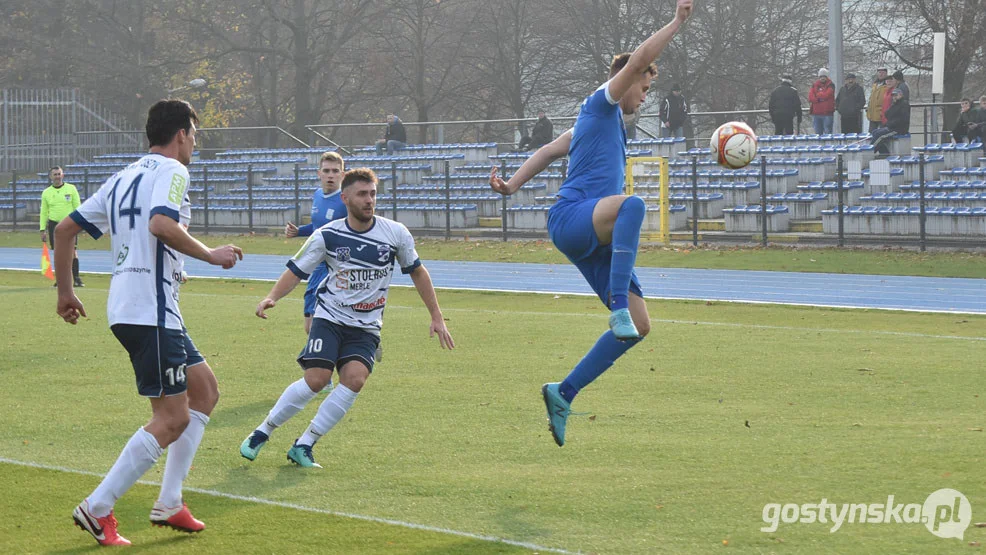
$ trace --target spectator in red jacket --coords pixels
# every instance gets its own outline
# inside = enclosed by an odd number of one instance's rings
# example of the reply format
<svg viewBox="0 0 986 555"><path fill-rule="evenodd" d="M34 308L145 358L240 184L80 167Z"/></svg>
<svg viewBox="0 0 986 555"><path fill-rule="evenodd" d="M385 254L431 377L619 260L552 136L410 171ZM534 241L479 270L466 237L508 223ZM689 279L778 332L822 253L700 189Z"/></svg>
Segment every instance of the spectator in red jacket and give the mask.
<svg viewBox="0 0 986 555"><path fill-rule="evenodd" d="M818 79L811 87L808 98L810 107L809 112L812 116L814 129L817 134L831 134L833 129L836 91L834 83L829 78L829 71L825 68L821 68L818 73Z"/></svg>
<svg viewBox="0 0 986 555"><path fill-rule="evenodd" d="M881 127L885 127L887 123L886 113L887 111L893 103L892 92L896 89L899 82L896 78L896 74L887 77L886 82L886 88L882 107L881 122Z"/></svg>

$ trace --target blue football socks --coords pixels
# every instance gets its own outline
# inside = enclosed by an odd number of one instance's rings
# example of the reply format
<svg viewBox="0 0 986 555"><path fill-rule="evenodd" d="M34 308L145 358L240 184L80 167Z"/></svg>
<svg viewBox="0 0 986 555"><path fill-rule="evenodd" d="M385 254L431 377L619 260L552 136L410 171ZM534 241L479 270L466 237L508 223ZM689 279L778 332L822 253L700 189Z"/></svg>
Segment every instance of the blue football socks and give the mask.
<svg viewBox="0 0 986 555"><path fill-rule="evenodd" d="M628 308L629 287L639 243L640 232L646 212L646 205L642 198L635 196L630 196L623 203L618 212L613 231L612 242L612 253L610 273L611 301L610 309L615 310Z"/></svg>
<svg viewBox="0 0 986 555"><path fill-rule="evenodd" d="M641 339L622 341L616 338L612 331L606 331L559 386L559 392L564 399L570 403L579 391L597 378L611 366L616 360L637 343Z"/></svg>

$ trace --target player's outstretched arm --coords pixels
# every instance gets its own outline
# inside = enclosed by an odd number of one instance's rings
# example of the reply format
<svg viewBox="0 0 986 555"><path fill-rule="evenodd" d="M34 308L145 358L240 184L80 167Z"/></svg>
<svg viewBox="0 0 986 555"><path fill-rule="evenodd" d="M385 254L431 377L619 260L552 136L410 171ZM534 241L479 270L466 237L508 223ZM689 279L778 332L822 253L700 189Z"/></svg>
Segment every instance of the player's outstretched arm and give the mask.
<svg viewBox="0 0 986 555"><path fill-rule="evenodd" d="M74 241L77 235L82 231L82 227L70 217L65 217L55 228L55 270L56 276L71 276L74 248ZM74 293L73 281L63 277L58 283L58 290L57 313L67 322L74 325L77 323L79 316L88 317L81 302Z"/></svg>
<svg viewBox="0 0 986 555"><path fill-rule="evenodd" d="M288 294L301 282L301 278L289 269L284 271L266 298L259 303L256 310L256 315L263 319L267 318L265 311L276 306L276 302Z"/></svg>
<svg viewBox="0 0 986 555"><path fill-rule="evenodd" d="M632 54L626 65L611 81L609 85L609 91L610 97L617 100L621 98L647 68L652 63L656 60L673 38L683 23L691 15L693 0L678 0L674 19L643 42Z"/></svg>
<svg viewBox="0 0 986 555"><path fill-rule="evenodd" d="M163 214L154 214L149 223L149 230L156 237L170 247L186 255L226 269L232 268L238 260L243 260L243 250L233 245L226 245L211 249L189 234L186 228L173 219Z"/></svg>
<svg viewBox="0 0 986 555"><path fill-rule="evenodd" d="M411 272L410 276L419 295L429 311L431 318L431 322L428 336L433 337L437 334L442 348L453 349L455 345L452 337L445 324L443 315L439 306L436 293L430 275L424 266L420 265Z"/></svg>
<svg viewBox="0 0 986 555"><path fill-rule="evenodd" d="M493 190L504 195L513 194L532 178L550 165L554 161L568 154L572 138L572 130L570 129L551 142L543 146L527 159L506 183L498 174L498 168L493 166L490 177L490 185Z"/></svg>

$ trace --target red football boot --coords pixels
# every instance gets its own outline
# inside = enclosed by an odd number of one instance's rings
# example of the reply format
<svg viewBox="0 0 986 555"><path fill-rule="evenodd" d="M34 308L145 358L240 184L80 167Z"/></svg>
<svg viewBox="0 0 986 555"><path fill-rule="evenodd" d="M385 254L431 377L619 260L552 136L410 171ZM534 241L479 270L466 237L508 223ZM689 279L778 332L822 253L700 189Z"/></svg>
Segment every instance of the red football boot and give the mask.
<svg viewBox="0 0 986 555"><path fill-rule="evenodd" d="M118 524L112 511L106 517L96 517L90 513L88 501L86 498L73 510L73 518L75 523L78 527L91 534L100 545L107 546L113 545L124 546L130 546L131 542L118 534Z"/></svg>
<svg viewBox="0 0 986 555"><path fill-rule="evenodd" d="M205 524L192 516L186 504L182 502L181 506L173 508L164 507L160 502L156 502L150 514L150 522L155 526L164 527L168 527L179 531L191 533L199 532L205 529Z"/></svg>

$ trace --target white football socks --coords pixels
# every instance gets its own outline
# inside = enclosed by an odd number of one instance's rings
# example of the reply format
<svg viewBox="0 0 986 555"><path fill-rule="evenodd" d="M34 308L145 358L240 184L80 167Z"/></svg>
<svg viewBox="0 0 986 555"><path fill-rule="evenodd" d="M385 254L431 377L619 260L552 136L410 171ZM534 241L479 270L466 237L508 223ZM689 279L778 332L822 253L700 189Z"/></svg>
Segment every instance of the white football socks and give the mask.
<svg viewBox="0 0 986 555"><path fill-rule="evenodd" d="M341 383L334 388L332 392L320 405L317 413L311 422L311 426L306 431L296 442L302 445L313 445L322 436L332 429L344 416L353 404L358 394Z"/></svg>
<svg viewBox="0 0 986 555"><path fill-rule="evenodd" d="M163 451L154 436L141 427L129 440L116 461L102 481L90 495L88 499L91 514L99 518L107 516L111 512L116 501L153 466Z"/></svg>
<svg viewBox="0 0 986 555"><path fill-rule="evenodd" d="M209 416L194 410L189 410L190 418L188 426L175 442L168 447L168 453L165 465L160 494L158 500L164 507L173 508L181 505L182 497L182 483L187 476L209 420Z"/></svg>
<svg viewBox="0 0 986 555"><path fill-rule="evenodd" d="M316 396L317 392L312 391L303 378L288 386L284 391L262 424L256 429L270 436L274 429L280 426L303 409L308 402Z"/></svg>

